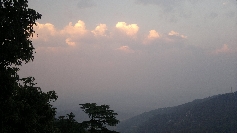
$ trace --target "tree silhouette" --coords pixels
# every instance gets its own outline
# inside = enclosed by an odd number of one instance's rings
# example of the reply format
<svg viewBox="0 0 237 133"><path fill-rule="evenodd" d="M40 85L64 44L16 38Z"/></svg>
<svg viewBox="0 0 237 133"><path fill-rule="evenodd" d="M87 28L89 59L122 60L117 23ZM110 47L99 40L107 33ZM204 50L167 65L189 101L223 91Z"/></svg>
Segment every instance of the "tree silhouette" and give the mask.
<svg viewBox="0 0 237 133"><path fill-rule="evenodd" d="M111 131L105 126L114 126L119 123L119 119L118 121L115 116L118 114L116 112L115 114L113 110L109 110L109 105L105 105L97 106L97 104L95 103L86 103L84 104L78 104L81 105L81 109L89 116L90 119L91 120L82 122L82 124L89 132L94 133L112 133L112 132L116 133L116 131Z"/></svg>
<svg viewBox="0 0 237 133"><path fill-rule="evenodd" d="M74 120L75 116L72 112L70 113L65 116L59 116L58 119L55 120L55 127L56 127L55 131L58 133L86 133L86 132L83 127L82 127L80 123L78 123L75 119Z"/></svg>
<svg viewBox="0 0 237 133"><path fill-rule="evenodd" d="M56 111L49 102L54 101L58 98L54 91L42 92L40 88L35 86L34 79L33 77L23 78L19 78L19 75L17 73L19 70L18 66L21 66L23 62L28 63L29 61L33 61L34 57L33 55L34 51L34 48L32 44L31 38L34 32L33 27L36 23L35 22L36 20L41 18L41 14L32 9L28 8L28 0L1 0L0 3L0 71L0 110L1 132L4 133L27 132L31 133L46 132L53 132L53 122Z"/></svg>

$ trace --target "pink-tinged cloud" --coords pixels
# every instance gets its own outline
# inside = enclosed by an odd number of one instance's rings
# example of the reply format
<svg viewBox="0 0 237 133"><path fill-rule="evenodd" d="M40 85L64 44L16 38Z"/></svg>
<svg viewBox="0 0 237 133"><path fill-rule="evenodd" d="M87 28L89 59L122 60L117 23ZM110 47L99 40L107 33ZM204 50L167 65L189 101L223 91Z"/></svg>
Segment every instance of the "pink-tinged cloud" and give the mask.
<svg viewBox="0 0 237 133"><path fill-rule="evenodd" d="M148 38L151 39L155 39L160 37L159 33L154 30L150 30L149 33Z"/></svg>
<svg viewBox="0 0 237 133"><path fill-rule="evenodd" d="M83 21L79 20L78 22L73 25L72 22L71 22L61 30L57 30L54 25L49 23L43 24L36 22L37 26L34 27L34 29L38 35L38 38L35 34L33 40L48 42L52 43L51 44L46 46L50 47L53 45L57 46L58 44L62 44L63 40L68 46L75 46L77 45L79 40L86 37L88 32L86 29L85 23ZM100 34L102 34L101 31ZM53 43L54 40L54 45ZM59 42L60 41L62 42Z"/></svg>
<svg viewBox="0 0 237 133"><path fill-rule="evenodd" d="M119 22L116 24L116 28L125 33L125 34L129 36L133 36L136 35L139 29L140 28L136 25L138 24L130 24L128 25L124 22Z"/></svg>
<svg viewBox="0 0 237 133"><path fill-rule="evenodd" d="M185 39L187 39L187 36L181 34L177 32L172 30L173 31L171 31L167 34L166 35L163 39L164 39L166 43L174 43L182 41Z"/></svg>
<svg viewBox="0 0 237 133"><path fill-rule="evenodd" d="M216 54L225 53L229 53L233 52L229 47L227 44L224 44L221 48L214 50L214 52L212 53Z"/></svg>
<svg viewBox="0 0 237 133"><path fill-rule="evenodd" d="M128 53L134 53L134 50L130 49L130 47L128 46L122 46L117 49L118 50Z"/></svg>
<svg viewBox="0 0 237 133"><path fill-rule="evenodd" d="M72 39L68 38L64 41L70 46L76 46L76 42L71 41L71 40Z"/></svg>
<svg viewBox="0 0 237 133"><path fill-rule="evenodd" d="M173 31L171 31L167 34L170 36L176 36L186 39L187 37L188 36L180 35L179 33L172 30Z"/></svg>
<svg viewBox="0 0 237 133"><path fill-rule="evenodd" d="M99 25L92 31L91 32L96 36L106 36L106 33L105 35L107 28L106 24L101 24Z"/></svg>
<svg viewBox="0 0 237 133"><path fill-rule="evenodd" d="M86 25L83 21L79 20L78 22L74 24L71 22L62 29L56 29L54 25L49 23L43 24L37 23L38 26L34 27L39 37L34 39L34 43L38 44L37 47L65 47L69 46L74 48L80 46L80 50L85 49L97 49L105 47L109 48L112 50L116 49L122 51L129 53L134 53L134 51L128 47L135 44L138 46L144 44L160 44L175 43L183 40L186 36L179 34L178 32L172 31L167 34L162 34L155 30L150 30L146 35L138 34L142 36L140 39L137 34L139 27L135 24L127 24L124 22L118 22L115 29L111 29L107 28L106 24L100 24L96 26L94 30L87 30ZM108 46L108 44L114 44ZM120 47L122 43L123 47Z"/></svg>
<svg viewBox="0 0 237 133"><path fill-rule="evenodd" d="M51 52L55 53L59 51L58 49L62 47L38 47L40 48L36 48L37 53L53 53Z"/></svg>
<svg viewBox="0 0 237 133"><path fill-rule="evenodd" d="M52 37L50 36L56 36L57 32L57 31L54 26L54 25L49 23L43 24L39 24L41 23L36 22L36 26L33 27L36 32L36 33L33 37L33 39L48 41L50 41L48 40Z"/></svg>
<svg viewBox="0 0 237 133"><path fill-rule="evenodd" d="M161 36L158 32L154 30L150 30L148 36L144 39L143 43L146 44L148 44L161 37Z"/></svg>
<svg viewBox="0 0 237 133"><path fill-rule="evenodd" d="M67 26L63 28L64 29L60 31L60 34L64 37L66 37L65 41L67 45L71 46L75 46L79 43L78 41L86 36L88 32L88 30L86 30L86 27L84 22L80 20L78 22L73 25L71 21Z"/></svg>
<svg viewBox="0 0 237 133"><path fill-rule="evenodd" d="M67 34L73 36L78 36L85 35L87 32L85 24L83 21L79 20L74 26L71 21L69 24L70 25L67 25L62 31L61 29L61 34Z"/></svg>

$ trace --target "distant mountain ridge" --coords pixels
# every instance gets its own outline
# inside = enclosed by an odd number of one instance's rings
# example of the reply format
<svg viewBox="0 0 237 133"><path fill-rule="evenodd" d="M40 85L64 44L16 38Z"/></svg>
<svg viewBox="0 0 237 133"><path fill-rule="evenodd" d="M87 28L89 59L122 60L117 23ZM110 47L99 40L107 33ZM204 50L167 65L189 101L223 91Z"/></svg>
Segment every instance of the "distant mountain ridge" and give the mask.
<svg viewBox="0 0 237 133"><path fill-rule="evenodd" d="M233 93L221 94L206 98L197 100L174 107L162 108L150 111L121 122L117 127L117 131L124 133L190 133L188 132L195 133L237 133L237 92Z"/></svg>

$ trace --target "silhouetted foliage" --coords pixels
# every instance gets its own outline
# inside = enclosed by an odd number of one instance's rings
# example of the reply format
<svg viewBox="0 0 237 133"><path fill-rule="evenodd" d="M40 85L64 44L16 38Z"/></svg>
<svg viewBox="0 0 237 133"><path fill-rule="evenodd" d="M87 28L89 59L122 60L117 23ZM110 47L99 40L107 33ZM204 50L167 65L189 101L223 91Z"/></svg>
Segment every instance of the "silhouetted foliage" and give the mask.
<svg viewBox="0 0 237 133"><path fill-rule="evenodd" d="M81 107L85 113L87 113L90 119L89 121L83 121L82 123L78 123L74 118L75 118L75 115L71 112L72 113L65 115L67 116L60 116L56 119L55 120L54 125L55 123L55 132L60 133L117 133L119 132L109 130L106 126L114 126L120 122L116 119L115 115L117 115L113 110L109 110L109 106L107 105L105 105L97 106L96 103L87 103L85 104L79 104L83 107Z"/></svg>
<svg viewBox="0 0 237 133"><path fill-rule="evenodd" d="M36 23L34 21L41 18L41 14L32 9L28 8L28 1L26 0L1 0L0 9L0 18L1 22L0 31L0 44L1 42L0 48L1 52L0 61L0 65L4 65L6 66L14 64L15 65L21 65L23 61L27 62L34 59L33 52L34 48L30 39L34 32L33 27Z"/></svg>
<svg viewBox="0 0 237 133"><path fill-rule="evenodd" d="M116 112L115 114L113 110L109 110L109 105L103 105L99 106L95 103L88 103L84 104L79 104L84 112L89 115L90 121L86 121L82 122L83 127L87 129L90 133L116 133L116 131L111 131L105 126L114 126L119 123L119 119L118 121L115 116L118 114Z"/></svg>
<svg viewBox="0 0 237 133"><path fill-rule="evenodd" d="M67 116L59 116L58 119L55 120L55 132L60 133L86 133L86 132L80 123L78 123L75 119L74 120L75 116L71 111L71 113L66 115Z"/></svg>
<svg viewBox="0 0 237 133"><path fill-rule="evenodd" d="M1 133L8 133L23 132L27 133L49 132L53 132L53 124L54 118L56 111L49 102L54 101L58 98L54 91L50 91L46 93L42 92L40 88L35 86L34 79L33 77L24 78L20 79L17 73L20 69L16 66L21 66L24 61L26 63L34 59L33 53L34 48L30 39L34 32L33 27L36 23L35 22L36 20L41 18L41 14L32 9L28 8L28 0L1 0L0 7L0 75L0 94L1 92L0 101L0 117Z"/></svg>

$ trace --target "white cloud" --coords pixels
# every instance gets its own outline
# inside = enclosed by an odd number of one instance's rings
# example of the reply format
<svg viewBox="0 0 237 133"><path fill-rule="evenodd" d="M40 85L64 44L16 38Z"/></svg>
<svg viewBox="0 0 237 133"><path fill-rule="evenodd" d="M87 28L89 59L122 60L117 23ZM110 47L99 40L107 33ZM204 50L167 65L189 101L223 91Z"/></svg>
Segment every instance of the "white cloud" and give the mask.
<svg viewBox="0 0 237 133"><path fill-rule="evenodd" d="M117 28L126 34L126 35L131 36L135 36L137 33L139 29L140 28L136 25L138 24L130 24L128 25L124 22L119 22L116 24L116 28Z"/></svg>

